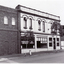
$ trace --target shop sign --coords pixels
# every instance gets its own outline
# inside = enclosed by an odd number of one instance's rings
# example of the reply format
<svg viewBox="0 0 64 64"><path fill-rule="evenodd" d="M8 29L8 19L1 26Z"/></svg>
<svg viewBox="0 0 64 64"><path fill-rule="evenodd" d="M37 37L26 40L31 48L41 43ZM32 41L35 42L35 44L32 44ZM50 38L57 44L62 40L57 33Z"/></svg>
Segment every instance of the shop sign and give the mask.
<svg viewBox="0 0 64 64"><path fill-rule="evenodd" d="M28 41L22 41L22 44L28 44Z"/></svg>

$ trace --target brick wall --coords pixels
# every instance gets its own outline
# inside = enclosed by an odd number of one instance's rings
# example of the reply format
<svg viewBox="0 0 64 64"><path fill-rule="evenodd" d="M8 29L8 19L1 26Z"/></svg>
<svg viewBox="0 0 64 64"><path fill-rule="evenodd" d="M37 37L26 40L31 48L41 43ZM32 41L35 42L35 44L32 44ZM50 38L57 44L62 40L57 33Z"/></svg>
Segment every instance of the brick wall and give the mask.
<svg viewBox="0 0 64 64"><path fill-rule="evenodd" d="M16 54L21 52L20 51L19 48L20 50L20 42L17 40L20 40L20 36L17 35L21 34L19 32L19 28L18 27L19 21L16 19L18 19L17 15L17 11L14 9L9 8L1 6L0 7L0 55ZM6 26L4 23L4 17L5 15L8 19L8 24ZM11 21L12 17L16 18L15 19L15 23L17 24L13 25L11 24L12 20ZM18 47L18 45L19 45L19 46ZM18 50L19 50L19 51L18 51Z"/></svg>

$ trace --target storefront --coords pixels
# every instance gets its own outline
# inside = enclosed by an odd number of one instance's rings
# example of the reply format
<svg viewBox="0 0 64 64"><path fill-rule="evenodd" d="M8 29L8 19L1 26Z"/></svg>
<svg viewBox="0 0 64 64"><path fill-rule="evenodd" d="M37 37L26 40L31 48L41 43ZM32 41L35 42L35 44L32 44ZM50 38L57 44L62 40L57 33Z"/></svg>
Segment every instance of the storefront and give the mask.
<svg viewBox="0 0 64 64"><path fill-rule="evenodd" d="M29 53L30 49L32 53L33 52L37 52L44 51L56 50L60 50L60 36L56 36L56 34L53 38L52 35L44 35L38 34L34 34L34 36L30 42L30 38L26 38L25 36L26 40L27 41L22 41L21 47L22 45L22 51L21 49L22 53ZM23 39L24 39L24 38L23 37Z"/></svg>

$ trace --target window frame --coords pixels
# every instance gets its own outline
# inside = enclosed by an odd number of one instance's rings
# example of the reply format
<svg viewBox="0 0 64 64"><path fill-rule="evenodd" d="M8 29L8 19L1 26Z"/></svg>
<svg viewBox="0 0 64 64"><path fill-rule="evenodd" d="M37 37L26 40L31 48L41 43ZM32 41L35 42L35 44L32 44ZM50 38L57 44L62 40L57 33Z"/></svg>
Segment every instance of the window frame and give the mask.
<svg viewBox="0 0 64 64"><path fill-rule="evenodd" d="M43 32L45 32L45 21L43 21Z"/></svg>
<svg viewBox="0 0 64 64"><path fill-rule="evenodd" d="M38 20L38 30L41 31L41 20Z"/></svg>
<svg viewBox="0 0 64 64"><path fill-rule="evenodd" d="M8 20L7 16L4 16L4 24L7 25L8 24Z"/></svg>
<svg viewBox="0 0 64 64"><path fill-rule="evenodd" d="M24 29L27 29L27 17L23 17L24 23Z"/></svg>
<svg viewBox="0 0 64 64"><path fill-rule="evenodd" d="M32 29L32 18L28 18L30 19L30 25L29 29Z"/></svg>
<svg viewBox="0 0 64 64"><path fill-rule="evenodd" d="M15 19L16 18L12 17L12 25L16 25Z"/></svg>

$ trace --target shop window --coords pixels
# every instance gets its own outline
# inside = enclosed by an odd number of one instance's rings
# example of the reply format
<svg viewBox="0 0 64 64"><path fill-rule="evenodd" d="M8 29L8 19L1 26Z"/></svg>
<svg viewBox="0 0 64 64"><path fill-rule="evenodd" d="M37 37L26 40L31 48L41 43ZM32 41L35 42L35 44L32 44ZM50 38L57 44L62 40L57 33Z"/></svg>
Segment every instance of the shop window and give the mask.
<svg viewBox="0 0 64 64"><path fill-rule="evenodd" d="M43 32L45 32L45 22L43 20Z"/></svg>
<svg viewBox="0 0 64 64"><path fill-rule="evenodd" d="M49 38L49 46L52 47L52 38Z"/></svg>
<svg viewBox="0 0 64 64"><path fill-rule="evenodd" d="M29 40L27 44L25 40L25 43L21 43L21 45L23 49L34 48L35 45L34 42L29 42Z"/></svg>
<svg viewBox="0 0 64 64"><path fill-rule="evenodd" d="M35 45L33 44L22 44L22 49L27 49L34 48Z"/></svg>
<svg viewBox="0 0 64 64"><path fill-rule="evenodd" d="M30 25L29 29L32 29L32 18L30 18Z"/></svg>
<svg viewBox="0 0 64 64"><path fill-rule="evenodd" d="M47 37L38 37L37 40L38 38L37 44L37 48L47 48Z"/></svg>
<svg viewBox="0 0 64 64"><path fill-rule="evenodd" d="M42 21L38 20L38 30L41 31L41 22Z"/></svg>
<svg viewBox="0 0 64 64"><path fill-rule="evenodd" d="M41 43L41 41L37 41L37 48L47 48L47 43Z"/></svg>
<svg viewBox="0 0 64 64"><path fill-rule="evenodd" d="M52 43L49 43L49 46L52 47Z"/></svg>
<svg viewBox="0 0 64 64"><path fill-rule="evenodd" d="M24 22L24 29L27 29L27 18L25 17L23 18Z"/></svg>
<svg viewBox="0 0 64 64"><path fill-rule="evenodd" d="M59 41L59 38L57 38L57 41Z"/></svg>
<svg viewBox="0 0 64 64"><path fill-rule="evenodd" d="M49 38L49 41L52 41L52 38Z"/></svg>
<svg viewBox="0 0 64 64"><path fill-rule="evenodd" d="M57 43L57 46L59 46L59 43Z"/></svg>
<svg viewBox="0 0 64 64"><path fill-rule="evenodd" d="M15 18L12 18L12 25L15 25Z"/></svg>
<svg viewBox="0 0 64 64"><path fill-rule="evenodd" d="M5 15L4 18L4 24L8 24L8 19Z"/></svg>

